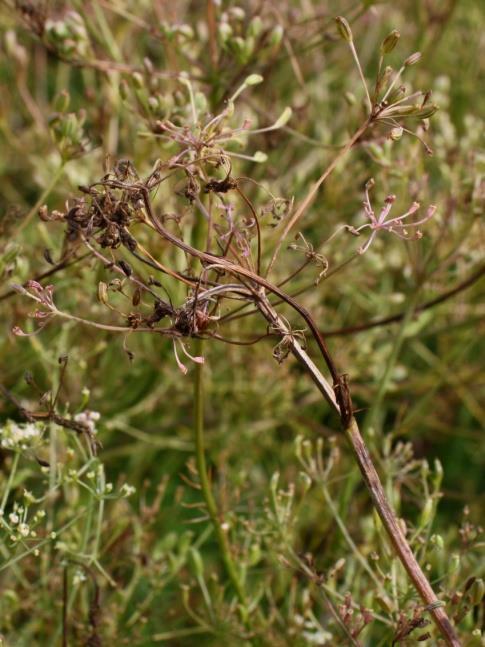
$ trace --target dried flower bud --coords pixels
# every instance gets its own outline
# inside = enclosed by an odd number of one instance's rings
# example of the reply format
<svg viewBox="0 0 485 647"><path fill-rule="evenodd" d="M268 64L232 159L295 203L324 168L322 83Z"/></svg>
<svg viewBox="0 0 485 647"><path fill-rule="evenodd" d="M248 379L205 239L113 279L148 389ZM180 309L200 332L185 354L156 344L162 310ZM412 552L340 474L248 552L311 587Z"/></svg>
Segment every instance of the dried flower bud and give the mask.
<svg viewBox="0 0 485 647"><path fill-rule="evenodd" d="M408 67L416 64L420 60L422 56L420 52L415 52L406 59L403 64L406 67Z"/></svg>
<svg viewBox="0 0 485 647"><path fill-rule="evenodd" d="M347 20L341 16L337 16L335 20L340 36L348 43L352 42L353 38L350 26Z"/></svg>
<svg viewBox="0 0 485 647"><path fill-rule="evenodd" d="M381 53L382 55L390 53L394 49L398 42L400 37L400 32L394 29L391 33L386 36L381 45Z"/></svg>

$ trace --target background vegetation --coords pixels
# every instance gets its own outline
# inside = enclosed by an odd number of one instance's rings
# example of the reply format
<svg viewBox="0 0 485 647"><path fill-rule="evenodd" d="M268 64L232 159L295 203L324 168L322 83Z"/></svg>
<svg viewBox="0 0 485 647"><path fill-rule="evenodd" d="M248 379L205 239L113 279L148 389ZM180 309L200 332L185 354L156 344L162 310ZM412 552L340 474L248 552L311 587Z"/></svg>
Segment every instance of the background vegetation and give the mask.
<svg viewBox="0 0 485 647"><path fill-rule="evenodd" d="M267 265L290 212L364 120L364 92L351 54L333 20L340 13L349 20L365 77L373 88L382 39L395 28L402 36L387 61L395 70L416 50L423 57L402 76L407 91L430 90L439 112L408 127L420 137L383 126L367 132L338 164L309 210L285 243L271 276L276 284L310 261L285 287L314 315L339 365L348 371L356 410L391 503L406 523L408 539L466 645L483 645L483 442L483 256L484 156L483 145L483 8L474 1L334 2L187 2L112 0L1 3L0 116L0 353L2 363L0 512L0 631L5 645L156 645L344 645L439 644L439 639L382 530L336 417L292 356L277 364L274 336L246 346L206 340L202 351L191 341L186 348L205 357L204 371L187 360L188 374L179 372L170 339L150 334L119 335L58 317L36 336L16 337L13 326L33 332L32 302L10 288L52 270L73 249L61 225L37 217L72 205L81 185L90 185L127 158L142 177L176 153L175 140L158 137L157 122L188 123L193 112L219 114L247 77L256 74L238 97L227 127L264 129L281 118L281 127L250 135L231 136L232 168L262 218L263 264ZM128 316L131 309L111 271L87 259L52 274L58 308L77 317L120 325L120 318L107 310L103 284L114 307ZM355 252L366 239L343 230L326 242L343 224L356 228L366 222L362 209L365 183L375 178L372 201L378 211L387 195L396 194L396 217L415 201L438 208L423 228L423 239L407 242L383 230L363 255ZM156 194L157 209L172 218L178 234L190 240L200 216L183 173ZM216 523L208 514L194 452L194 386L203 388L206 461L217 508ZM54 420L26 423L21 411L45 412L54 401L58 418L88 424L100 445L97 455L83 437ZM257 315L229 320L219 332L228 338L249 341L267 332L265 321ZM184 253L146 238L154 257L181 272L189 270ZM231 578L216 532L225 535L236 576ZM169 291L174 304L184 300L184 287L174 282ZM396 315L396 321L369 327L365 324ZM280 309L296 329L302 328L288 309ZM234 578L244 591L236 596Z"/></svg>

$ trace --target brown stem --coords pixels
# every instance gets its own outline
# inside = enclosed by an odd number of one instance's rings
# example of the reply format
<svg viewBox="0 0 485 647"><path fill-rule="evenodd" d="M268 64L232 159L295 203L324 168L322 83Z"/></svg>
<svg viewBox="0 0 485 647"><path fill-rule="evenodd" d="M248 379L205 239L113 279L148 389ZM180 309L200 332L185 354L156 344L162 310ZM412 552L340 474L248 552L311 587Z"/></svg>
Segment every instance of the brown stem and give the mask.
<svg viewBox="0 0 485 647"><path fill-rule="evenodd" d="M247 286L252 292L255 303L263 315L287 341L292 352L304 366L320 391L340 418L374 505L377 510L396 553L425 604L448 647L462 647L452 625L412 552L397 519L388 502L382 485L359 430L352 412L352 405L346 379L338 373L336 366L314 321L307 310L271 283L247 269L222 257L200 251L176 237L163 226L155 216L150 202L149 191L143 184L137 184L130 187L118 181L103 181L103 184L121 188L129 188L142 192L147 215L152 224L161 236L176 246L199 260L205 265L223 269L239 278L244 277L254 284ZM333 379L333 389L295 337L288 325L277 313L267 299L265 289L280 297L303 317L316 341Z"/></svg>
<svg viewBox="0 0 485 647"><path fill-rule="evenodd" d="M451 647L461 647L461 643L443 607L439 606L439 602L427 578L416 559L410 547L385 494L384 489L361 434L355 419L353 415L345 431L362 475L373 502L395 551L429 612L447 645Z"/></svg>
<svg viewBox="0 0 485 647"><path fill-rule="evenodd" d="M287 326L266 298L259 302L260 311L274 326L278 326L282 334L289 336L293 353L306 369L317 387L345 423L344 429L367 488L389 538L398 557L431 615L448 647L462 647L445 610L441 606L433 590L412 551L393 511L386 497L385 492L355 419L352 415L350 397L344 380L339 381L333 398L328 395L329 384L306 352L294 338Z"/></svg>

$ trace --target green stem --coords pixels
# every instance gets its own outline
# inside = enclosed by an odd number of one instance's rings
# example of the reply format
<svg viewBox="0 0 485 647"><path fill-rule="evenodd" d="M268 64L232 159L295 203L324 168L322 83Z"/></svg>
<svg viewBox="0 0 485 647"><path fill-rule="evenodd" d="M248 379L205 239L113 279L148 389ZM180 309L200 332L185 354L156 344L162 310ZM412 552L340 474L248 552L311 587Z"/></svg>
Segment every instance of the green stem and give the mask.
<svg viewBox="0 0 485 647"><path fill-rule="evenodd" d="M207 470L204 446L204 408L203 375L204 368L202 364L195 364L194 401L194 428L196 459L196 464L202 493L221 553L223 562L228 576L242 606L246 608L246 596L243 585L232 558L227 535L223 528L215 500L212 492ZM204 343L202 339L196 339L196 355L202 355Z"/></svg>
<svg viewBox="0 0 485 647"><path fill-rule="evenodd" d="M368 411L363 424L363 430L364 436L373 426L376 433L380 433L380 423L382 419L382 404L389 387L389 383L404 341L408 325L414 315L420 295L420 289L418 285L409 298L407 305L397 336L395 337L393 347L380 380L377 392Z"/></svg>
<svg viewBox="0 0 485 647"><path fill-rule="evenodd" d="M2 501L0 507L0 511L3 513L5 509L15 476L17 469L20 454L15 452L5 490L3 494Z"/></svg>
<svg viewBox="0 0 485 647"><path fill-rule="evenodd" d="M41 195L35 204L28 213L17 228L16 234L19 234L29 223L33 217L38 211L54 188L62 175L64 171L66 162L64 160L52 177L50 182Z"/></svg>

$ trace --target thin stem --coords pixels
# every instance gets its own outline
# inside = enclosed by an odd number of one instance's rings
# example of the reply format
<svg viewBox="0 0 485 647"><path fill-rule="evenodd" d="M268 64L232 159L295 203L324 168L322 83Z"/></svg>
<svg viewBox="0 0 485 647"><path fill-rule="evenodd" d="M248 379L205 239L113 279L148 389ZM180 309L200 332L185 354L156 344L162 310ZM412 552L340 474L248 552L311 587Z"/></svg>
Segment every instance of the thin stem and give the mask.
<svg viewBox="0 0 485 647"><path fill-rule="evenodd" d="M414 555L410 547L394 513L386 497L384 489L359 430L356 420L352 417L345 431L362 475L375 507L396 553L427 608L446 643L450 647L461 647L461 644L445 612Z"/></svg>
<svg viewBox="0 0 485 647"><path fill-rule="evenodd" d="M306 352L293 337L290 341L290 346L293 353L303 365L320 391L343 420L348 417L344 426L344 430L353 452L373 503L382 521L387 534L398 557L409 576L421 598L425 604L446 643L450 647L461 647L461 643L457 637L445 611L442 607L412 551L393 511L388 501L383 487L361 434L354 416L344 409L345 398L337 399L334 394L333 400L328 397L328 383ZM260 302L262 314L275 324L279 322L281 332L285 334L284 324L267 300ZM341 391L344 386L340 383Z"/></svg>
<svg viewBox="0 0 485 647"><path fill-rule="evenodd" d="M12 462L12 466L11 466L8 479L5 490L3 494L2 501L0 507L0 511L3 515L4 512L16 473L18 465L20 454L16 452L14 455Z"/></svg>
<svg viewBox="0 0 485 647"><path fill-rule="evenodd" d="M381 409L385 394L387 393L391 376L399 356L404 340L408 324L414 315L420 294L419 287L414 290L409 299L408 304L397 335L394 341L393 347L380 381L377 392L373 399L372 403L363 423L364 434L367 432L379 422L378 419L382 413ZM374 429L375 433L381 429Z"/></svg>
<svg viewBox="0 0 485 647"><path fill-rule="evenodd" d="M208 475L205 454L204 429L204 400L203 377L204 365L196 363L194 369L195 373L194 388L194 433L197 469L202 493L221 553L226 572L232 584L243 609L247 608L246 597L243 585L232 558L227 535L222 526L221 520L212 491ZM198 356L203 354L204 341L198 338L195 342L195 352Z"/></svg>
<svg viewBox="0 0 485 647"><path fill-rule="evenodd" d="M63 161L57 170L52 177L51 181L42 193L40 197L22 221L17 228L16 235L18 235L29 223L34 216L38 211L54 188L61 177L63 173L65 168L66 162Z"/></svg>
<svg viewBox="0 0 485 647"><path fill-rule="evenodd" d="M368 110L370 115L372 111L372 103L365 78L363 72L357 52L354 44L352 40L348 43L350 48L360 76L365 91Z"/></svg>
<svg viewBox="0 0 485 647"><path fill-rule="evenodd" d="M343 148L339 152L320 177L311 188L287 224L277 243L267 270L265 275L268 276L276 260L284 240L289 232L297 222L303 215L315 197L320 187L327 178L333 171L341 160L364 133L372 121L370 116L354 134Z"/></svg>

